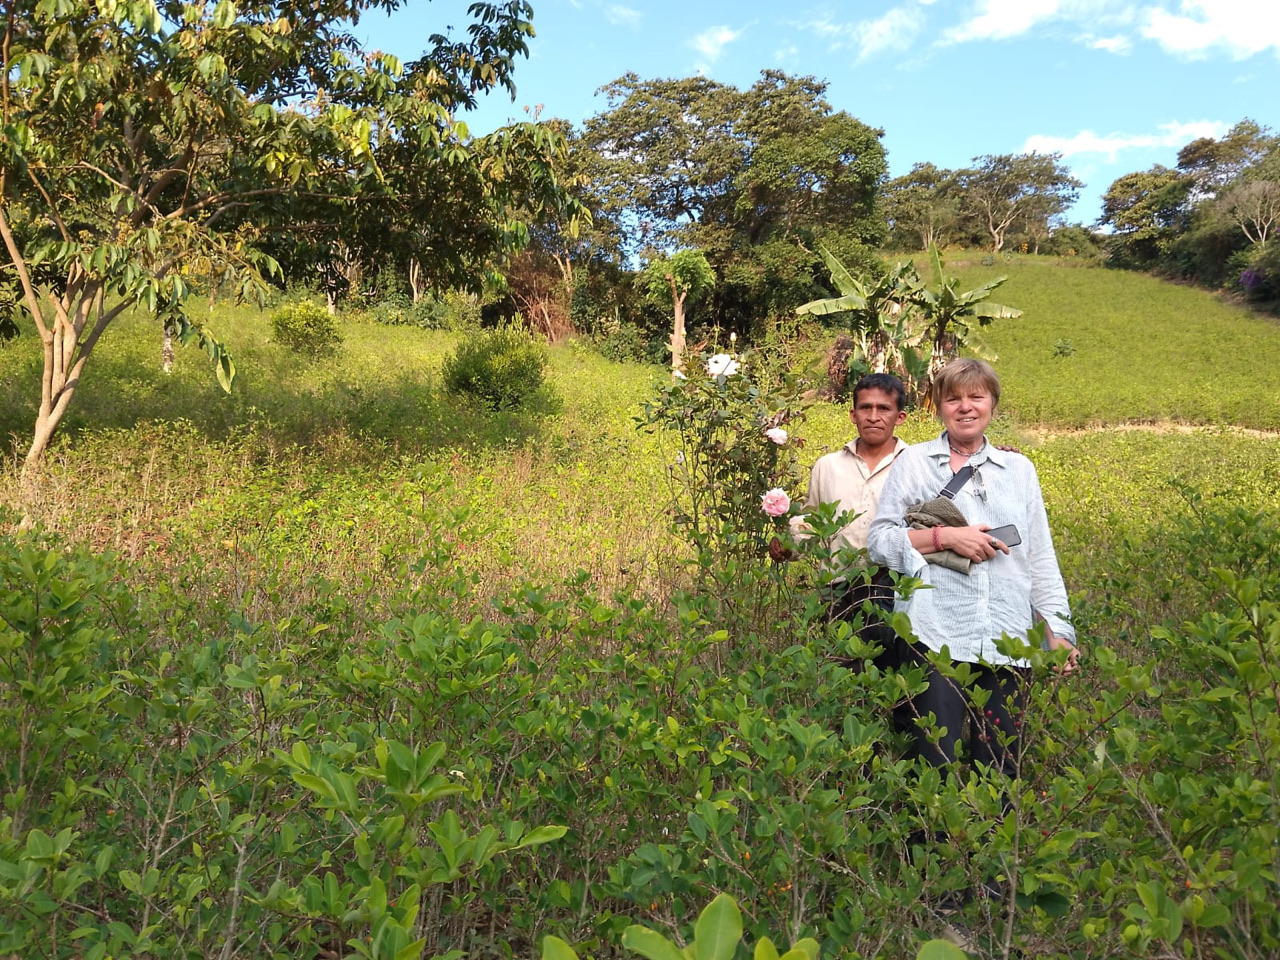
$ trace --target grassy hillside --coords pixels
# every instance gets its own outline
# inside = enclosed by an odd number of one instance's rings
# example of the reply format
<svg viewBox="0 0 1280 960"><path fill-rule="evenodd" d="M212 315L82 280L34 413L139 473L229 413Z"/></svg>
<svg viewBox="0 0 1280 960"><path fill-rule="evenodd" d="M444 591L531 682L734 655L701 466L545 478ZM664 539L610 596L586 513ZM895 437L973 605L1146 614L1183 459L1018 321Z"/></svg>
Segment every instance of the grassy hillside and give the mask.
<svg viewBox="0 0 1280 960"><path fill-rule="evenodd" d="M676 454L658 438L638 434L632 417L663 375L657 368L615 364L570 343L551 350L554 410L499 415L441 393L437 373L454 335L345 323L346 347L336 358L306 362L268 341L268 324L253 310L220 308L210 324L235 352L240 376L230 397L218 389L203 353L180 349L172 376L159 370L159 341L150 323L135 317L122 322L104 342L50 457L36 514L47 525L96 546L161 561L202 553L210 580L225 581L231 571L251 594L245 556L267 558L299 582L315 574L342 580L377 572L386 558L443 543L477 579L480 594L498 592L514 578L556 583L585 568L598 589L636 588L655 596L670 591L667 470ZM1209 434L1063 436L1037 446L1028 416L1054 403L1106 409L1108 422L1162 416L1203 421L1208 400L1242 402L1242 378L1221 379L1216 393L1188 385L1213 379L1191 355L1178 379L1144 362L1140 351L1123 377L1113 365L1083 363L1083 342L1070 360L1037 359L1051 349L1028 336L1068 311L1046 305L1073 300L1050 292L1074 290L1082 302L1102 289L1155 291L1173 305L1203 294L1128 275L1096 270L1056 269L1047 261L1019 257L1009 268L1008 300L1025 308L1027 316L992 327L1000 352L1008 402L994 432L1046 461L1045 496L1065 532L1113 514L1131 523L1151 522L1133 504L1171 505L1178 499L1167 481L1175 475L1222 490L1237 489L1254 505L1279 492L1280 440ZM15 453L29 428L38 357L32 336L0 348L0 416ZM848 440L851 429L843 407L819 403L808 411L802 466ZM457 512L454 530L424 531L414 519L430 493ZM1268 423L1280 390L1261 391L1245 424ZM914 413L901 434L912 442L937 432L933 419ZM1165 383L1164 413L1150 412L1151 392L1133 389L1134 383ZM1205 298L1220 323L1261 324ZM18 510L18 491L9 472L0 504ZM1076 562L1070 543L1063 562Z"/></svg>
<svg viewBox="0 0 1280 960"><path fill-rule="evenodd" d="M1022 319L996 322L982 334L995 354L1007 389L1007 410L1023 422L1072 427L1133 421L1175 420L1193 423L1230 424L1268 430L1280 430L1280 323L1227 303L1213 293L1125 271L1065 266L1058 258L1013 256L987 268L967 255L956 255L953 266L969 288L1003 273L1009 278L992 299L1023 309ZM1055 346L1061 343L1072 355L1055 357Z"/></svg>

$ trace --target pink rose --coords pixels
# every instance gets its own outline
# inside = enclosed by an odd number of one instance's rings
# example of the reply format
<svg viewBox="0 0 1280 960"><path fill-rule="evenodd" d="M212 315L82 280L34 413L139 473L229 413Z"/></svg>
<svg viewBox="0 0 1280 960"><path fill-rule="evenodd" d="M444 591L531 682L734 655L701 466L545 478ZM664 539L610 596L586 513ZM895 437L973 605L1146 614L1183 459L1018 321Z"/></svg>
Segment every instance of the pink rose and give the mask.
<svg viewBox="0 0 1280 960"><path fill-rule="evenodd" d="M780 427L774 427L764 431L764 436L779 446L787 444L788 434L786 430Z"/></svg>
<svg viewBox="0 0 1280 960"><path fill-rule="evenodd" d="M762 496L762 510L771 517L780 517L786 514L790 508L791 502L785 491L780 488L772 488Z"/></svg>

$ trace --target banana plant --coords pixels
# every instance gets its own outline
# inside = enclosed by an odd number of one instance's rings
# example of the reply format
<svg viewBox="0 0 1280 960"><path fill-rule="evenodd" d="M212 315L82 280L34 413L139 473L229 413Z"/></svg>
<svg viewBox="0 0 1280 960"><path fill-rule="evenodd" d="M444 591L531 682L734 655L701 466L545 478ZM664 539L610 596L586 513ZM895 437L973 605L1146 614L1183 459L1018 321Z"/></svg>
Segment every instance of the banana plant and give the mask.
<svg viewBox="0 0 1280 960"><path fill-rule="evenodd" d="M853 276L840 260L821 246L819 251L830 272L832 282L840 296L812 301L797 308L797 314L819 316L841 313L848 315L851 333L854 338L861 358L869 372L890 372L902 375L921 365L919 350L921 331L913 329L911 308L923 286L914 266L908 261L898 263L887 275L872 282L865 282Z"/></svg>
<svg viewBox="0 0 1280 960"><path fill-rule="evenodd" d="M985 284L963 292L958 289L959 279L945 275L943 261L936 245L931 245L929 251L934 278L934 287L921 284L914 290L913 305L920 310L924 325L923 336L928 345L929 355L923 392L928 403L928 386L945 363L959 354L960 347L975 346L976 335L973 324L983 328L996 319L1017 318L1022 316L1021 310L988 300L994 290L1007 281L1007 276L999 276Z"/></svg>

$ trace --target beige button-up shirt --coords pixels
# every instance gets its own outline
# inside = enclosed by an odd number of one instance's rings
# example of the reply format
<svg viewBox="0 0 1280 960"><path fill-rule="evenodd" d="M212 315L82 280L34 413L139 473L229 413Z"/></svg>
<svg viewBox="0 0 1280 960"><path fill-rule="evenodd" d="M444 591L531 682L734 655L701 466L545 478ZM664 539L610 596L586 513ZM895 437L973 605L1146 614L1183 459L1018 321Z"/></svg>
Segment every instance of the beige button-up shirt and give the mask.
<svg viewBox="0 0 1280 960"><path fill-rule="evenodd" d="M908 446L901 438L895 438L894 449L872 469L857 452L856 441L851 441L842 448L819 458L813 466L804 506L807 511L821 503L836 502L842 511L854 511L859 515L843 528L832 544L833 552L841 548L866 549L869 528L876 514L881 494L893 463ZM802 516L791 519L792 531L799 540L809 532Z"/></svg>

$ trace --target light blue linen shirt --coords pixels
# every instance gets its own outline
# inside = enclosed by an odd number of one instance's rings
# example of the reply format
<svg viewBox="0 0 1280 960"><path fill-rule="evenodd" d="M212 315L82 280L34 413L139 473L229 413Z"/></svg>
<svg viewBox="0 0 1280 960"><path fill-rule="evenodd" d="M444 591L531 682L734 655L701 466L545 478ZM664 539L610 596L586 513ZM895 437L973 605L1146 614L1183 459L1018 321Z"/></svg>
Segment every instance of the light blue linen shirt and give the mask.
<svg viewBox="0 0 1280 960"><path fill-rule="evenodd" d="M914 634L934 652L947 645L955 661L1026 665L997 652L995 642L1004 632L1024 640L1037 617L1044 618L1055 635L1074 642L1066 589L1060 573L1036 471L1028 458L986 444L969 461L975 472L953 501L971 524L987 523L992 528L1015 523L1023 542L987 561L973 564L968 575L929 563L910 543L905 514L910 506L935 497L951 478L949 444L944 432L936 439L911 446L897 457L880 498L878 512L869 530L868 549L872 561L921 580L925 585L907 600L897 599L895 609L909 614Z"/></svg>

